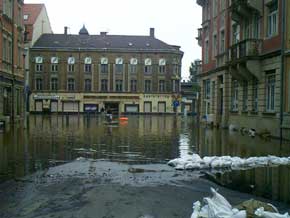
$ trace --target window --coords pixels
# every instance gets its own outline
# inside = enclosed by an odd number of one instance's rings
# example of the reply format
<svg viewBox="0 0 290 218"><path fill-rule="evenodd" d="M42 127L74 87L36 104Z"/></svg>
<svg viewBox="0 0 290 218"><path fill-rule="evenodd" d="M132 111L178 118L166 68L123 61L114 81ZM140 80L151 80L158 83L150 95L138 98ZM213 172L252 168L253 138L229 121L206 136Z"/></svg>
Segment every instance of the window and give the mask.
<svg viewBox="0 0 290 218"><path fill-rule="evenodd" d="M58 72L58 64L51 64L51 72Z"/></svg>
<svg viewBox="0 0 290 218"><path fill-rule="evenodd" d="M260 20L259 16L255 15L257 16L254 16L253 21L253 38L258 39L260 38Z"/></svg>
<svg viewBox="0 0 290 218"><path fill-rule="evenodd" d="M207 41L209 40L205 41L205 53L204 62L207 63L209 62L209 41Z"/></svg>
<svg viewBox="0 0 290 218"><path fill-rule="evenodd" d="M253 83L253 111L256 112L258 111L258 80L254 80Z"/></svg>
<svg viewBox="0 0 290 218"><path fill-rule="evenodd" d="M84 67L85 73L91 73L92 71L92 65L90 64L85 64Z"/></svg>
<svg viewBox="0 0 290 218"><path fill-rule="evenodd" d="M277 34L278 32L278 1L276 0L274 0L268 7L267 25L267 36L270 37L271 37Z"/></svg>
<svg viewBox="0 0 290 218"><path fill-rule="evenodd" d="M172 80L172 91L175 92L179 92L179 80Z"/></svg>
<svg viewBox="0 0 290 218"><path fill-rule="evenodd" d="M266 110L270 112L274 112L275 110L275 74L271 73L272 74L268 74L266 80Z"/></svg>
<svg viewBox="0 0 290 218"><path fill-rule="evenodd" d="M67 85L68 91L74 91L75 89L75 80L73 78L69 78L71 79L68 79L68 84Z"/></svg>
<svg viewBox="0 0 290 218"><path fill-rule="evenodd" d="M132 92L136 92L137 90L137 80L131 80L130 89Z"/></svg>
<svg viewBox="0 0 290 218"><path fill-rule="evenodd" d="M144 68L144 73L147 74L151 74L152 72L152 66L150 65L146 65Z"/></svg>
<svg viewBox="0 0 290 218"><path fill-rule="evenodd" d="M51 81L51 90L55 91L58 90L58 79L56 78L52 78Z"/></svg>
<svg viewBox="0 0 290 218"><path fill-rule="evenodd" d="M121 58L116 58L115 63L115 73L119 74L123 73L123 59Z"/></svg>
<svg viewBox="0 0 290 218"><path fill-rule="evenodd" d="M29 17L28 13L27 15L26 13L23 17L24 20L27 21Z"/></svg>
<svg viewBox="0 0 290 218"><path fill-rule="evenodd" d="M108 80L106 79L102 79L101 82L101 91L105 92L108 91Z"/></svg>
<svg viewBox="0 0 290 218"><path fill-rule="evenodd" d="M243 84L243 111L248 111L248 83L246 80Z"/></svg>
<svg viewBox="0 0 290 218"><path fill-rule="evenodd" d="M223 29L220 33L220 53L224 53L225 51L225 32Z"/></svg>
<svg viewBox="0 0 290 218"><path fill-rule="evenodd" d="M159 60L159 73L164 74L166 71L166 60L163 58Z"/></svg>
<svg viewBox="0 0 290 218"><path fill-rule="evenodd" d="M3 0L3 14L4 14L10 18L12 18L12 7L13 9L12 5L13 1L11 0Z"/></svg>
<svg viewBox="0 0 290 218"><path fill-rule="evenodd" d="M209 80L205 80L204 83L204 87L205 99L210 99L211 97L211 93L210 80L208 79Z"/></svg>
<svg viewBox="0 0 290 218"><path fill-rule="evenodd" d="M43 85L42 80L41 78L37 78L36 81L36 85L35 83L36 87L36 91L37 90L39 91L43 89Z"/></svg>
<svg viewBox="0 0 290 218"><path fill-rule="evenodd" d="M179 75L179 65L175 64L173 66L173 74L175 75Z"/></svg>
<svg viewBox="0 0 290 218"><path fill-rule="evenodd" d="M225 0L221 0L220 3L220 5L221 11L225 9L226 7L226 1Z"/></svg>
<svg viewBox="0 0 290 218"><path fill-rule="evenodd" d="M131 58L129 67L129 71L131 74L135 74L137 72L137 68L138 60L137 58Z"/></svg>
<svg viewBox="0 0 290 218"><path fill-rule="evenodd" d="M122 92L123 90L123 80L116 80L116 91L118 92Z"/></svg>
<svg viewBox="0 0 290 218"><path fill-rule="evenodd" d="M236 24L235 23L232 27L232 44L235 44L239 42L240 38L240 26Z"/></svg>
<svg viewBox="0 0 290 218"><path fill-rule="evenodd" d="M74 71L75 67L74 69L74 64L68 64L68 72L74 72Z"/></svg>
<svg viewBox="0 0 290 218"><path fill-rule="evenodd" d="M159 65L159 73L164 74L166 70L166 66L165 65L161 65L160 67Z"/></svg>
<svg viewBox="0 0 290 218"><path fill-rule="evenodd" d="M144 69L144 73L147 74L151 74L152 72L152 60L150 58L146 58L144 62L145 66Z"/></svg>
<svg viewBox="0 0 290 218"><path fill-rule="evenodd" d="M89 92L92 91L92 83L91 79L85 79L85 84L84 85L85 91Z"/></svg>
<svg viewBox="0 0 290 218"><path fill-rule="evenodd" d="M238 111L238 96L239 92L238 94L239 85L237 80L235 80L233 81L232 90L232 111Z"/></svg>
<svg viewBox="0 0 290 218"><path fill-rule="evenodd" d="M217 37L216 33L213 37L213 57L216 57L218 51L218 47L216 46L218 46L217 41Z"/></svg>
<svg viewBox="0 0 290 218"><path fill-rule="evenodd" d="M131 65L133 64L129 65L129 71L131 74L135 74L137 71L137 65Z"/></svg>
<svg viewBox="0 0 290 218"><path fill-rule="evenodd" d="M145 92L151 92L151 80L145 80Z"/></svg>
<svg viewBox="0 0 290 218"><path fill-rule="evenodd" d="M159 92L164 92L165 90L165 80L159 80Z"/></svg>
<svg viewBox="0 0 290 218"><path fill-rule="evenodd" d="M43 64L36 64L35 67L35 71L38 72L42 72L43 70Z"/></svg>
<svg viewBox="0 0 290 218"><path fill-rule="evenodd" d="M243 30L244 28L243 39L248 39L252 36L250 35L251 33L251 26L249 20L245 20L244 25L244 27Z"/></svg>
<svg viewBox="0 0 290 218"><path fill-rule="evenodd" d="M107 75L108 71L108 64L101 64L101 73L105 74L106 73Z"/></svg>
<svg viewBox="0 0 290 218"><path fill-rule="evenodd" d="M218 10L218 1L216 0L212 0L213 6L213 16L214 18L217 14Z"/></svg>

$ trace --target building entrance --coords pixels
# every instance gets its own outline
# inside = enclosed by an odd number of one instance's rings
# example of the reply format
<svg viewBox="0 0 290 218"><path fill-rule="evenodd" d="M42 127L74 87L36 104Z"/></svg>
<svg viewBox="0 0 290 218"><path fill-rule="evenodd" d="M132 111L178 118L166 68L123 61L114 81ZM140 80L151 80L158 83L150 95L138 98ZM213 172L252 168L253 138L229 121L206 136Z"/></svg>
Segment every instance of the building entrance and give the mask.
<svg viewBox="0 0 290 218"><path fill-rule="evenodd" d="M104 103L106 112L109 108L113 114L114 115L118 115L119 113L119 102L106 102Z"/></svg>

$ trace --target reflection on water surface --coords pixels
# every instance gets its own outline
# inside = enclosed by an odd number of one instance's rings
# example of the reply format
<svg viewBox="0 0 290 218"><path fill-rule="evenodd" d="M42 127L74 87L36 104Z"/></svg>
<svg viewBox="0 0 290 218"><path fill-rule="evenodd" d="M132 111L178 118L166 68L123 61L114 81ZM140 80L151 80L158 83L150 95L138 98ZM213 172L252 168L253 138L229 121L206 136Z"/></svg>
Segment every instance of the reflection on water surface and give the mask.
<svg viewBox="0 0 290 218"><path fill-rule="evenodd" d="M165 163L170 159L191 154L195 152L202 156L227 155L244 157L272 155L283 156L290 156L290 145L286 143L280 147L278 140L266 141L257 137L253 139L247 136L243 136L238 133L230 133L226 130L214 130L197 127L191 117L159 116L129 116L129 121L111 125L105 124L105 118L101 116L93 117L72 115L68 116L49 116L31 115L28 129L24 131L19 127L11 128L0 134L0 181L21 177L30 173L73 160L80 156L89 158L110 160L116 162L123 162L135 164L158 163ZM285 166L271 168L260 168L242 171L229 172L208 177L218 183L228 187L271 199L285 202L290 205L290 166Z"/></svg>

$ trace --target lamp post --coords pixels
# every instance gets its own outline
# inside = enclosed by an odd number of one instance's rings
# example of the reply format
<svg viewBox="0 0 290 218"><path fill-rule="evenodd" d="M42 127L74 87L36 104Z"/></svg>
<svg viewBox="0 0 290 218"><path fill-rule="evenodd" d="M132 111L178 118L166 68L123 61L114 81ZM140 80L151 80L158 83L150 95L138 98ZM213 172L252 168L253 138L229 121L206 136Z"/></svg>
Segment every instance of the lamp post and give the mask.
<svg viewBox="0 0 290 218"><path fill-rule="evenodd" d="M27 115L28 109L27 104L28 104L29 86L29 76L28 61L26 59L28 56L28 48L24 48L23 52L24 68L24 127L26 130L27 126Z"/></svg>

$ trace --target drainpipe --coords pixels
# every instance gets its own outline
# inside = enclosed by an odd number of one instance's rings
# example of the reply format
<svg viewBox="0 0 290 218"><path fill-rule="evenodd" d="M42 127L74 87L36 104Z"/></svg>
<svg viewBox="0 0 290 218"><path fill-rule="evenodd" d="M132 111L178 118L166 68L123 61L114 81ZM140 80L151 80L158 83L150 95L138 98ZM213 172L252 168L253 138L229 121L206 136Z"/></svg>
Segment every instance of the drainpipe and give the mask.
<svg viewBox="0 0 290 218"><path fill-rule="evenodd" d="M284 109L284 68L285 70L284 62L285 50L285 46L286 22L286 1L284 0L282 0L282 7L281 5L282 13L282 22L281 27L282 25L281 33L282 33L281 52L281 68L280 72L281 76L281 82L280 87L281 85L280 98L280 145L282 145L283 137L283 127Z"/></svg>
<svg viewBox="0 0 290 218"><path fill-rule="evenodd" d="M15 120L15 108L14 110L15 104L15 74L14 67L15 63L14 59L15 39L14 40L15 34L15 17L14 19L15 13L14 11L15 7L15 1L13 0L12 3L12 47L11 56L12 54L11 60L12 66L11 70L12 74L12 102L11 106L12 106L11 110L12 114L11 115L11 120L13 124Z"/></svg>

